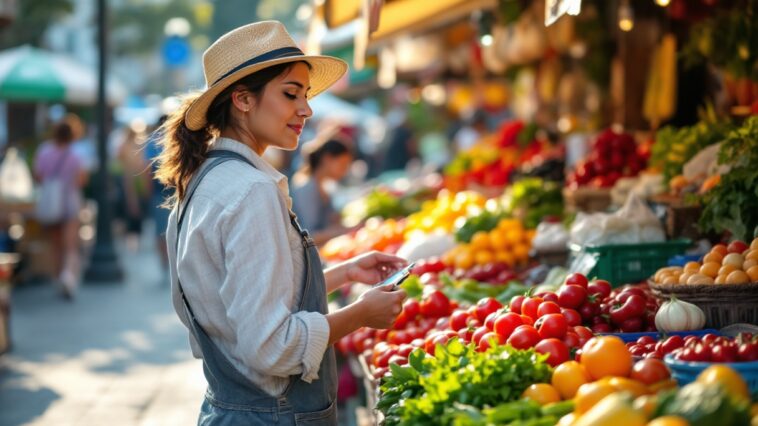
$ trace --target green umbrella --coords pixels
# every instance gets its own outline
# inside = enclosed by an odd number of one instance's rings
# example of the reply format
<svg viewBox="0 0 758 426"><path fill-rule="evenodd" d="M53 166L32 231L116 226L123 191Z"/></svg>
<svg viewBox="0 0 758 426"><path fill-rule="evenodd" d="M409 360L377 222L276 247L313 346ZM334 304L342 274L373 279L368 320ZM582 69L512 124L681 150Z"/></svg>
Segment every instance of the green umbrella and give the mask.
<svg viewBox="0 0 758 426"><path fill-rule="evenodd" d="M77 62L70 57L27 46L22 46L0 52L0 99L15 101L40 102L62 102L74 104L95 104L97 97L97 76L93 69ZM125 96L125 89L111 80L107 86L107 90L109 103L114 104L120 102Z"/></svg>

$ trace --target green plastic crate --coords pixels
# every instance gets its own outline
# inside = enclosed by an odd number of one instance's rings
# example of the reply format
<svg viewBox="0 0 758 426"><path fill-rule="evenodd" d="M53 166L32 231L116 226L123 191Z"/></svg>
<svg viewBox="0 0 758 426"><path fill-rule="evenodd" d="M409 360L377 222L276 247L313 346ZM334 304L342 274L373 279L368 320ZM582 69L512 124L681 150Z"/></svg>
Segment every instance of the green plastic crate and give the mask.
<svg viewBox="0 0 758 426"><path fill-rule="evenodd" d="M630 244L586 246L571 245L573 260L569 271L583 273L590 279L594 277L607 280L615 287L630 283L637 283L652 277L658 269L667 265L668 259L676 255L683 254L691 244L691 240L679 239L665 242Z"/></svg>

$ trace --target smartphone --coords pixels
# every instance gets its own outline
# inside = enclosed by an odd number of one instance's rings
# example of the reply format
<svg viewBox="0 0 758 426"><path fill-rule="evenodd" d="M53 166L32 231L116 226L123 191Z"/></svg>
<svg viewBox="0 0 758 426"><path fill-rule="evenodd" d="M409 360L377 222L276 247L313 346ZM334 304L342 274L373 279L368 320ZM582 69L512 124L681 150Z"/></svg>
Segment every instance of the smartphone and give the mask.
<svg viewBox="0 0 758 426"><path fill-rule="evenodd" d="M395 272L387 278L379 283L375 284L374 287L391 286L391 290L395 290L410 274L410 272L415 265L415 262L411 262L405 267Z"/></svg>

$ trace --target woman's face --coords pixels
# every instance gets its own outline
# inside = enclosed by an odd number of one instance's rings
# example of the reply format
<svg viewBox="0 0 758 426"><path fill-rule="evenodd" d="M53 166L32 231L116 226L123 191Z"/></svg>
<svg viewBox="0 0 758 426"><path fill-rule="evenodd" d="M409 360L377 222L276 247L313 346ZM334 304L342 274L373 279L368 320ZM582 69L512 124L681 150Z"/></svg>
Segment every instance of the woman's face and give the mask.
<svg viewBox="0 0 758 426"><path fill-rule="evenodd" d="M312 115L312 111L307 101L306 94L310 88L309 69L305 63L298 62L294 64L291 68L272 80L266 85L258 98L253 103L251 110L246 115L248 128L254 137L256 145L264 150L267 146L271 146L286 150L293 150L297 147L300 134L307 118Z"/></svg>

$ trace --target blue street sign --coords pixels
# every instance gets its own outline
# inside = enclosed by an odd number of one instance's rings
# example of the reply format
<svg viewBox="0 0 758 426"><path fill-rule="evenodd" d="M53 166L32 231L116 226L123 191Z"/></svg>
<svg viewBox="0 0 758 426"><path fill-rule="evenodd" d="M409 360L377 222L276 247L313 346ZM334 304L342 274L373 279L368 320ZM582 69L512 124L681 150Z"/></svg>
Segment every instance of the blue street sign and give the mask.
<svg viewBox="0 0 758 426"><path fill-rule="evenodd" d="M171 68L178 68L187 65L189 61L191 52L189 44L185 38L177 36L170 36L165 39L162 48L162 55L166 65Z"/></svg>

